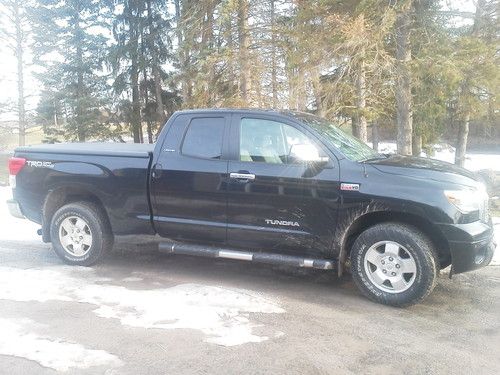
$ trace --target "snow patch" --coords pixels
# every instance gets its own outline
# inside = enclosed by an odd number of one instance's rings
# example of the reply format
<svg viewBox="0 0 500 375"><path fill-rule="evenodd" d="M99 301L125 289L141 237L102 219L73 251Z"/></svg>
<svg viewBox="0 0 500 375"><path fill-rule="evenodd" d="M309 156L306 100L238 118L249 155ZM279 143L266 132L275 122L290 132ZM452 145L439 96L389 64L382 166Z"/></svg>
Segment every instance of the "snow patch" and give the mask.
<svg viewBox="0 0 500 375"><path fill-rule="evenodd" d="M12 199L12 189L9 187L0 187L0 227L1 229L0 240L23 241L32 241L41 242L41 237L37 235L36 231L40 228L40 225L27 220L16 218L10 215L6 202L7 200Z"/></svg>
<svg viewBox="0 0 500 375"><path fill-rule="evenodd" d="M201 331L207 336L204 341L226 346L238 345L250 342L260 342L268 339L269 335L259 336L253 333L253 329L261 326L250 321L250 313L284 313L285 311L274 302L254 292L243 290L193 284L183 284L168 288L147 290L132 290L122 286L96 283L100 279L77 267L61 266L57 267L21 269L10 267L0 267L0 299L19 301L37 301L44 302L50 300L80 302L89 303L97 306L94 312L98 317L118 319L123 325L135 327L166 329L193 329Z"/></svg>
<svg viewBox="0 0 500 375"><path fill-rule="evenodd" d="M117 367L123 364L119 358L105 351L101 350L88 349L81 345L76 343L66 342L62 340L53 338L40 336L32 332L27 331L24 327L29 324L33 324L33 322L27 319L13 321L0 318L0 354L20 357L35 361L43 366L64 372L73 369L84 369L96 366Z"/></svg>
<svg viewBox="0 0 500 375"><path fill-rule="evenodd" d="M496 241L497 245L494 256L490 264L493 265L500 265L500 217L493 217L494 230L494 234Z"/></svg>

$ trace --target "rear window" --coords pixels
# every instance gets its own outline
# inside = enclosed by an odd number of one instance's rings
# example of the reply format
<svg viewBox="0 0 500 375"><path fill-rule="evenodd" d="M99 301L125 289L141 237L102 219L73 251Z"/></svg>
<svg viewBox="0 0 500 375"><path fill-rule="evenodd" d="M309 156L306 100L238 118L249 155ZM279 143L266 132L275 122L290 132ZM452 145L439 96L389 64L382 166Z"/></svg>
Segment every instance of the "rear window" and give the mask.
<svg viewBox="0 0 500 375"><path fill-rule="evenodd" d="M224 127L225 122L223 117L216 118L212 117L210 118L196 118L192 120L186 133L182 147L182 154L190 156L208 159L220 159L222 155L222 150Z"/></svg>

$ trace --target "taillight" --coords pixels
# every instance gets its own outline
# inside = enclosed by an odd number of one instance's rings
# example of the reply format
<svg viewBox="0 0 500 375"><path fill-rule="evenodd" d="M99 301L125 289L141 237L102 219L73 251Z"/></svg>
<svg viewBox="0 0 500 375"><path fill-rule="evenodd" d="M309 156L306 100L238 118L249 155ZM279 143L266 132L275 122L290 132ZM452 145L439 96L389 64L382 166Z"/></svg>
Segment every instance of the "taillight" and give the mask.
<svg viewBox="0 0 500 375"><path fill-rule="evenodd" d="M26 163L26 159L24 158L14 157L10 157L8 162L9 174L14 176L18 174L25 165Z"/></svg>

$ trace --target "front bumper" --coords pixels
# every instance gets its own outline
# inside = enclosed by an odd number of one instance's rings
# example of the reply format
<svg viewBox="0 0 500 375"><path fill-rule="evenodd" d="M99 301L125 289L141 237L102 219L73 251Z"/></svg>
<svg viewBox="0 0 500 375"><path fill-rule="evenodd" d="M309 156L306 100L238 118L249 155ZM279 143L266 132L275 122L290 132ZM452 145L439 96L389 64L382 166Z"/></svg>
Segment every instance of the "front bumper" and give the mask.
<svg viewBox="0 0 500 375"><path fill-rule="evenodd" d="M441 230L448 241L452 260L452 273L455 274L474 270L488 265L491 261L495 251L496 245L493 233L493 226L490 220L490 223L477 222L466 224L440 225Z"/></svg>
<svg viewBox="0 0 500 375"><path fill-rule="evenodd" d="M11 215L17 218L19 218L24 219L25 217L22 212L19 204L16 200L12 199L10 199L6 201L8 208Z"/></svg>

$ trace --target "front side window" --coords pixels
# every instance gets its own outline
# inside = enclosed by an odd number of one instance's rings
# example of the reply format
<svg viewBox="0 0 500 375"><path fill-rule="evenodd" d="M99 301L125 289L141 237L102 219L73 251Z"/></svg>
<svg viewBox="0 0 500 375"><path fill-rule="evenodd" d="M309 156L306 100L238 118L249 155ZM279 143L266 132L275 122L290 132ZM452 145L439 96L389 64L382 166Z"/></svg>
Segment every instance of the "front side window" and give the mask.
<svg viewBox="0 0 500 375"><path fill-rule="evenodd" d="M241 120L240 129L240 161L261 162L276 164L296 164L311 158L319 158L322 152L316 147L304 133L289 125L276 121L260 119L245 118Z"/></svg>
<svg viewBox="0 0 500 375"><path fill-rule="evenodd" d="M208 159L220 159L222 155L222 148L225 119L222 117L218 118L214 118L193 118L186 133L182 147L182 154L190 156Z"/></svg>

